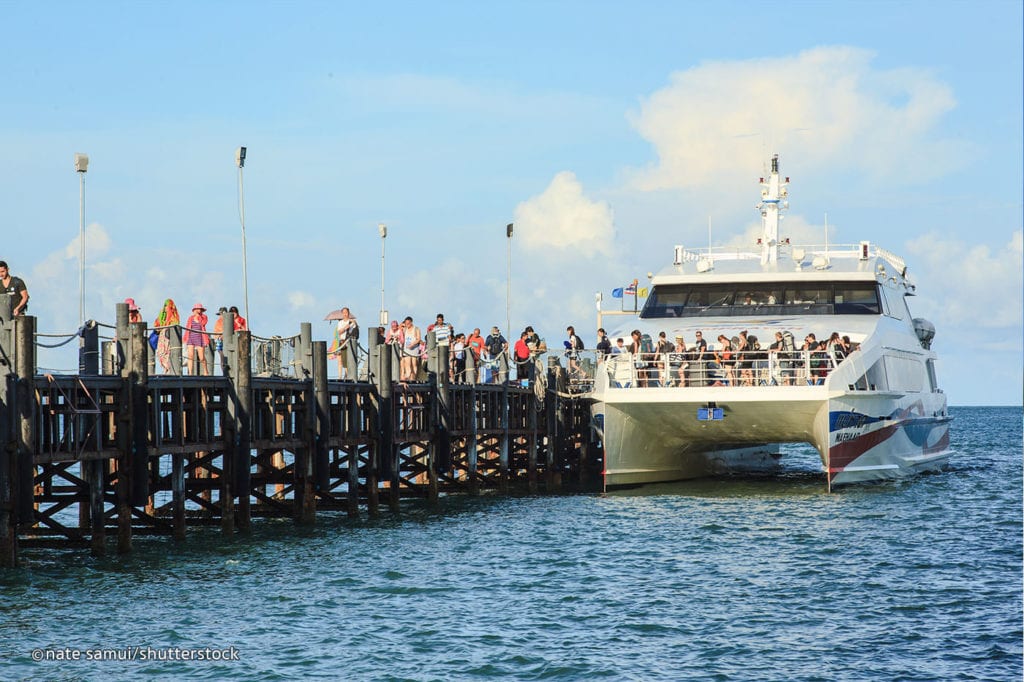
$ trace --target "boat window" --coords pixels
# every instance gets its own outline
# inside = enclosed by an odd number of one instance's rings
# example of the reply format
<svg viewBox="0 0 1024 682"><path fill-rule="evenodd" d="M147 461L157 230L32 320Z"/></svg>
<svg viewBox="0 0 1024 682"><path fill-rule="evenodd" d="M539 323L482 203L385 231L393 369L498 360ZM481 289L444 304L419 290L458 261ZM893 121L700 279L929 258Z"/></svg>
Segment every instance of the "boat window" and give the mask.
<svg viewBox="0 0 1024 682"><path fill-rule="evenodd" d="M881 289L886 305L886 314L891 317L902 320L909 316L908 309L903 295L893 287L884 284Z"/></svg>
<svg viewBox="0 0 1024 682"><path fill-rule="evenodd" d="M879 314L880 312L877 290L876 286L866 286L859 284L836 283L834 296L835 314Z"/></svg>
<svg viewBox="0 0 1024 682"><path fill-rule="evenodd" d="M894 390L913 392L918 392L922 391L925 374L922 370L921 362L904 357L886 356L884 358L889 386Z"/></svg>
<svg viewBox="0 0 1024 682"><path fill-rule="evenodd" d="M823 283L783 282L774 285L713 283L685 284L663 284L654 286L641 313L641 318L790 315L825 314L879 314L880 308L876 282L827 282Z"/></svg>
<svg viewBox="0 0 1024 682"><path fill-rule="evenodd" d="M930 390L932 392L938 392L938 383L936 375L935 362L932 358L926 361L926 367L928 375Z"/></svg>

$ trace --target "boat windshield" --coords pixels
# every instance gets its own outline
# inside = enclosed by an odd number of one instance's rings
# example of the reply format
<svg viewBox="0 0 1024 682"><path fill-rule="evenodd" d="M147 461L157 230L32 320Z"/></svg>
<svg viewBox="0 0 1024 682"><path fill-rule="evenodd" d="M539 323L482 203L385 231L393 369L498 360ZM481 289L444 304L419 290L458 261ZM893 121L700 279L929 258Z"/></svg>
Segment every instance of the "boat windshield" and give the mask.
<svg viewBox="0 0 1024 682"><path fill-rule="evenodd" d="M731 284L727 283L665 284L654 286L640 314L641 319L657 318L731 316L800 315L822 315L881 314L876 282L781 282L777 283Z"/></svg>

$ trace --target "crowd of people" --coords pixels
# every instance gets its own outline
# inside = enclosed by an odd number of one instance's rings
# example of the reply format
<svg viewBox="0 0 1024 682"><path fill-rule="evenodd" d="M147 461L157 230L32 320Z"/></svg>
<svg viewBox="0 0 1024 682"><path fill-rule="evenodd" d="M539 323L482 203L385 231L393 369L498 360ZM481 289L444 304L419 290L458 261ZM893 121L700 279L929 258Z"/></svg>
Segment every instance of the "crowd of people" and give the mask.
<svg viewBox="0 0 1024 682"><path fill-rule="evenodd" d="M856 349L849 337L833 332L828 339L818 340L814 333L808 333L798 348L790 331L775 331L774 342L765 346L745 329L731 338L723 334L717 335L716 343L708 343L701 331L696 331L692 344L687 344L682 334L675 336L674 343L669 341L665 332L661 330L656 341L636 329L631 332L629 344L621 337L612 345L603 329L599 329L597 349L605 356L629 353L639 386L750 386L766 384L791 385L805 381L809 384L822 384L830 369Z"/></svg>
<svg viewBox="0 0 1024 682"><path fill-rule="evenodd" d="M239 312L237 306L226 307L222 305L217 312L217 318L211 331L207 331L209 319L206 313L207 309L200 301L194 304L183 325L174 300L167 298L154 322L149 341L163 373L172 373L171 352L177 347L176 338L171 338L179 328L181 332L181 345L184 349L189 375L211 375L211 368L208 364L206 354L207 346L216 354L217 359L223 370L225 363L223 348L224 318L228 313L234 314L233 329L239 331L248 329L247 321ZM141 311L133 298L126 298L124 303L128 305L129 322L143 322Z"/></svg>
<svg viewBox="0 0 1024 682"><path fill-rule="evenodd" d="M449 380L454 383L479 383L484 384L503 383L514 376L516 380L532 384L535 377L536 357L547 350L547 346L532 326L526 326L512 346L496 325L484 337L480 327L474 327L471 332L457 332L441 312L424 330L417 326L412 316L392 321L389 326L376 328L383 344L391 349L399 364L399 381L404 382L424 381L428 354L427 335L432 333L437 346L449 348ZM328 353L338 361L338 378L354 378L349 376L351 355L358 344L359 332L358 322L348 307L341 308Z"/></svg>

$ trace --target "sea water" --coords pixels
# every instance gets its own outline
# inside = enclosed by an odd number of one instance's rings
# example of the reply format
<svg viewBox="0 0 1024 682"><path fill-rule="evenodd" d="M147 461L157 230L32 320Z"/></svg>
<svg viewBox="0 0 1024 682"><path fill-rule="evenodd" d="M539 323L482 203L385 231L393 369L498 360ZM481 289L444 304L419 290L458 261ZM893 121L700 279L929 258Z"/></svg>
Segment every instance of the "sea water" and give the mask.
<svg viewBox="0 0 1024 682"><path fill-rule="evenodd" d="M215 529L191 530L186 543L136 537L129 557L90 558L86 550L22 550L23 567L0 574L0 679L64 680L171 679L308 679L823 680L1021 680L1022 670L1022 412L1020 408L953 408L952 446L958 451L946 471L905 481L847 487L828 494L817 457L808 447L787 452L785 474L767 479L715 479L643 487L604 495L446 497L436 505L407 501L399 514L353 520L323 513L311 530L284 520L254 520L252 535L225 540Z"/></svg>

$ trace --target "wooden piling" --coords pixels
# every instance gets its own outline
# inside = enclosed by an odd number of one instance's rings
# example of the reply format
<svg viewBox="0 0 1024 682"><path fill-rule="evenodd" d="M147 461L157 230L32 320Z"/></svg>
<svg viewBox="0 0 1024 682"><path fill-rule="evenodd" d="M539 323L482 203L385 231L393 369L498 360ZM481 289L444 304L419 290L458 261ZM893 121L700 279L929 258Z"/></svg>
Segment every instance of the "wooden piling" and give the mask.
<svg viewBox="0 0 1024 682"><path fill-rule="evenodd" d="M124 370L128 363L129 347L129 315L128 304L124 303L119 303L115 305L116 327L114 345L115 345L113 366L110 374L123 375Z"/></svg>
<svg viewBox="0 0 1024 682"><path fill-rule="evenodd" d="M79 346L79 374L84 375L95 375L99 373L99 344L98 327L95 321L90 320L82 327Z"/></svg>
<svg viewBox="0 0 1024 682"><path fill-rule="evenodd" d="M101 357L97 350L99 346L98 327L93 320L83 328L80 350L79 372L82 377L95 376L100 373L100 361ZM95 414L82 414L77 416L79 433L84 434L92 434L84 445L88 449L97 449L95 430L96 418ZM78 503L79 519L79 529L84 534L91 532L91 502L88 495L81 495ZM80 478L88 488L91 474L90 468L85 461L80 461L79 466Z"/></svg>
<svg viewBox="0 0 1024 682"><path fill-rule="evenodd" d="M427 332L428 357L433 360L432 377L437 389L432 395L435 434L431 441L427 455L427 480L428 484L427 497L429 501L436 502L439 497L438 467L441 450L446 446L442 441L445 430L443 424L446 419L448 388L448 363L449 359L448 346L437 346L435 332Z"/></svg>
<svg viewBox="0 0 1024 682"><path fill-rule="evenodd" d="M16 405L17 425L15 431L17 439L16 479L17 483L16 496L17 522L26 524L35 522L35 474L36 468L33 462L33 455L35 439L35 341L36 317L23 315L14 318L14 367L17 378L16 395Z"/></svg>
<svg viewBox="0 0 1024 682"><path fill-rule="evenodd" d="M129 466L131 486L130 504L135 507L140 507L146 504L149 498L149 477L148 388L147 357L149 348L147 328L144 322L130 324L130 361L129 388L131 404L131 460Z"/></svg>
<svg viewBox="0 0 1024 682"><path fill-rule="evenodd" d="M398 513L400 507L398 458L394 442L393 379L392 364L397 362L391 346L383 346L380 355L380 371L375 379L377 390L380 400L378 408L378 422L379 426L378 441L378 460L380 464L381 476L388 480L388 500L391 511Z"/></svg>
<svg viewBox="0 0 1024 682"><path fill-rule="evenodd" d="M185 455L181 453L173 453L171 457L172 466L171 477L172 507L172 535L175 540L182 541L186 539L185 494Z"/></svg>
<svg viewBox="0 0 1024 682"><path fill-rule="evenodd" d="M537 452L537 408L539 407L535 392L531 393L526 403L526 408L528 412L527 422L530 433L527 437L528 459L528 489L530 494L536 494L538 490Z"/></svg>
<svg viewBox="0 0 1024 682"><path fill-rule="evenodd" d="M469 494L475 496L480 494L480 482L478 476L478 426L480 419L478 412L478 392L474 383L470 390L470 418L469 422L470 433L467 445L467 486Z"/></svg>
<svg viewBox="0 0 1024 682"><path fill-rule="evenodd" d="M237 370L235 376L235 391L238 402L237 425L237 436L234 455L234 483L238 492L238 507L236 511L238 527L242 532L249 532L251 525L251 501L249 493L251 485L252 414L253 410L251 359L251 333L247 330L241 330L235 336Z"/></svg>
<svg viewBox="0 0 1024 682"><path fill-rule="evenodd" d="M546 438L547 442L545 467L546 491L551 492L559 488L561 484L561 478L557 464L560 460L559 455L559 434L557 417L558 411L558 395L555 389L556 383L556 373L554 368L549 366L548 371L547 391L545 407Z"/></svg>
<svg viewBox="0 0 1024 682"><path fill-rule="evenodd" d="M510 399L508 381L503 384L501 407L501 418L502 432L500 444L499 467L499 489L503 494L507 494L509 490L511 437L510 432L510 414L509 403Z"/></svg>
<svg viewBox="0 0 1024 682"><path fill-rule="evenodd" d="M359 518L358 508L359 502L359 446L353 443L349 445L348 464L347 514L351 518ZM346 397L347 417L345 421L347 426L342 433L349 439L354 441L358 436L360 426L358 396L355 391L351 391Z"/></svg>
<svg viewBox="0 0 1024 682"><path fill-rule="evenodd" d="M90 514L90 548L93 556L104 556L106 552L105 508L104 503L106 460L91 460L81 463L88 473L87 478Z"/></svg>
<svg viewBox="0 0 1024 682"><path fill-rule="evenodd" d="M367 514L372 518L379 515L379 501L378 476L380 456L378 444L371 444L368 449L365 475L367 496ZM371 328L367 336L368 353L367 368L367 380L377 385L378 381L377 377L381 374L380 356L388 350L383 343L383 336L378 328ZM370 423L371 431L379 433L380 406L379 393L371 416Z"/></svg>
<svg viewBox="0 0 1024 682"><path fill-rule="evenodd" d="M317 465L326 466L328 459L328 446L327 442L330 432L330 397L328 387L328 370L326 341L311 342L311 350L309 358L313 389L313 399L310 411L311 446L302 467L303 472L301 508L299 512L299 522L308 525L314 524L316 519L316 481Z"/></svg>
<svg viewBox="0 0 1024 682"><path fill-rule="evenodd" d="M10 432L13 423L14 375L12 362L13 352L11 337L13 300L11 296L0 296L0 568L14 568L17 564L17 532L16 515L14 511L15 460L17 449L9 446L15 441Z"/></svg>

